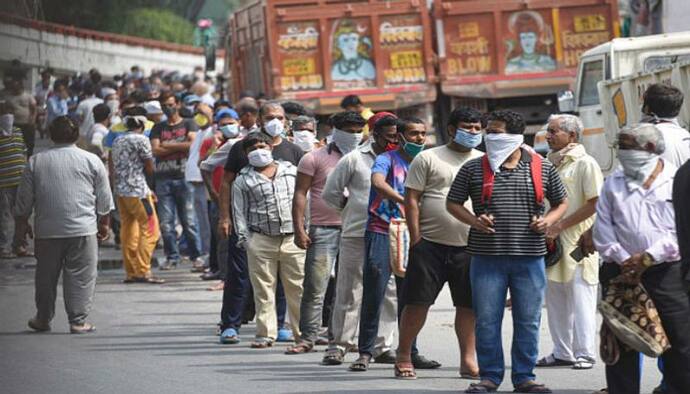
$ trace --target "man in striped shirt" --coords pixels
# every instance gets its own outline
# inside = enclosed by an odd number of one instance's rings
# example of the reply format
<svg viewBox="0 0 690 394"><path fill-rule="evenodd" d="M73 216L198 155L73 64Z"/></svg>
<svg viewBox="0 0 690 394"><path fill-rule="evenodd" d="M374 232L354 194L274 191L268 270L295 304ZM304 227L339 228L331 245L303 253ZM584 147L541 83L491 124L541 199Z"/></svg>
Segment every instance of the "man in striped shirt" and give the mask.
<svg viewBox="0 0 690 394"><path fill-rule="evenodd" d="M12 208L15 203L17 191L26 163L26 148L21 129L14 126L14 117L7 105L0 105L0 258L12 258L16 256L26 256L28 253L26 249L26 238L15 231L15 224L12 213Z"/></svg>
<svg viewBox="0 0 690 394"><path fill-rule="evenodd" d="M256 340L251 344L251 348L264 348L271 347L276 339L278 328L275 309L275 294L279 276L284 289L294 337L299 337L300 305L303 290L304 270L306 251L297 247L294 242L294 229L291 211L298 168L286 161L274 161L272 154L272 138L265 133L252 132L241 143L250 165L241 170L232 187L232 197L234 226L238 239L237 246L247 251L249 276L253 287L256 312Z"/></svg>
<svg viewBox="0 0 690 394"><path fill-rule="evenodd" d="M472 256L470 272L473 304L476 317L476 345L481 382L470 385L466 392L477 393L496 391L503 379L505 370L501 340L501 326L507 289L510 289L513 307L514 331L514 344L512 348L512 381L516 392L551 393L546 386L536 383L533 370L537 361L541 312L546 284L544 254L546 256L545 231L562 217L567 208L566 191L553 165L523 148L525 124L523 117L512 111L495 111L489 115L485 139L487 163L481 158L470 160L458 172L447 198L447 210L459 220L471 226L467 251ZM538 172L531 167L534 160L541 160L541 193L549 202L552 208L547 212L537 197ZM468 198L472 199L474 214L462 205ZM494 186L491 195L486 194L487 185Z"/></svg>

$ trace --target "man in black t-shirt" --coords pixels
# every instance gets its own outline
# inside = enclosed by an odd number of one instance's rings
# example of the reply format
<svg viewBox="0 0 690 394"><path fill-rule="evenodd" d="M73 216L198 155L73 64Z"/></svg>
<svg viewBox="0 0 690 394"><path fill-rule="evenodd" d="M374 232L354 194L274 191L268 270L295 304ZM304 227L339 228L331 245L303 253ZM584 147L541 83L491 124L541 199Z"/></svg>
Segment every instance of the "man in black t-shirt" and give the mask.
<svg viewBox="0 0 690 394"><path fill-rule="evenodd" d="M448 212L461 221L471 226L467 251L472 256L470 270L473 306L476 318L476 348L481 381L470 385L466 393L496 392L503 379L505 370L501 340L501 326L507 290L510 289L514 324L511 377L516 392L551 393L548 388L535 382L534 370L538 355L539 329L546 282L544 257L546 253L544 232L565 214L567 207L566 191L553 165L545 159L532 170L533 161L540 160L539 156L523 147L525 123L521 115L512 111L495 111L489 116L485 136L487 153L484 157L470 160L459 171L448 193L446 205ZM463 206L468 198L472 199L474 214ZM538 195L549 201L551 208L548 212ZM535 188L541 178L541 191Z"/></svg>
<svg viewBox="0 0 690 394"><path fill-rule="evenodd" d="M250 293L251 287L248 275L247 259L246 252L236 245L238 240L233 228L230 208L232 183L241 170L249 164L246 154L242 148L242 144L235 144L229 151L220 193L220 208L219 231L220 237L229 238L228 263L227 278L225 283L221 316L221 343L235 343L240 342L237 335L242 319L242 314ZM281 105L276 102L269 102L260 107L258 123L262 131L272 138L273 156L276 160L288 161L297 167L304 153L297 145L284 138L287 123L287 119ZM285 312L285 299L280 282L277 291L276 309L280 312L278 318L278 342L290 339L291 333L284 328Z"/></svg>
<svg viewBox="0 0 690 394"><path fill-rule="evenodd" d="M196 135L198 127L193 120L182 118L179 114L180 103L176 96L169 94L163 94L160 99L163 110L167 117L167 121L156 124L153 128L150 135L152 150L156 160L154 177L155 181L155 190L158 201L157 207L166 258L166 262L160 266L161 270L173 269L179 262L181 258L177 241L177 234L175 228L175 217L179 217L188 246L189 256L193 263L197 265L204 263L199 260L201 245L193 201L193 193L191 187L185 182L185 169L190 147Z"/></svg>
<svg viewBox="0 0 690 394"><path fill-rule="evenodd" d="M673 197L675 213L677 236L683 267L684 278L689 285L690 283L690 210L684 201L690 194L690 161L688 161L679 168L675 175L673 187Z"/></svg>

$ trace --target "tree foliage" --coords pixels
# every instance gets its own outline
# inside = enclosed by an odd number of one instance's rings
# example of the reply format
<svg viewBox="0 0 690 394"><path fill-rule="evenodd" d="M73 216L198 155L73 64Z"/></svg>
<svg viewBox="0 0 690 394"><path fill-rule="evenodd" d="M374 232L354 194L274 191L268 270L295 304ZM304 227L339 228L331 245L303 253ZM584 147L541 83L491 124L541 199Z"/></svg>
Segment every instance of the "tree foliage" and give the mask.
<svg viewBox="0 0 690 394"><path fill-rule="evenodd" d="M168 10L159 8L139 8L126 12L121 20L111 20L108 29L109 31L146 38L184 44L192 44L194 31L194 24Z"/></svg>

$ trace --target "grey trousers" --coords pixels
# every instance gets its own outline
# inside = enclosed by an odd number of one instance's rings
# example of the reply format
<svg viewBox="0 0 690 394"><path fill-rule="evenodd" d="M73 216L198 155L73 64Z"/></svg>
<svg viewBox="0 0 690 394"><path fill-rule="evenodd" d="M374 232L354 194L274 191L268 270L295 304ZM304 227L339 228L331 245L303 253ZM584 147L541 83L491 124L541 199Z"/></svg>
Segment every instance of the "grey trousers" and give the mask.
<svg viewBox="0 0 690 394"><path fill-rule="evenodd" d="M36 319L47 324L54 317L57 288L61 270L63 274L63 296L69 323L73 325L80 325L85 322L92 305L97 275L98 247L96 234L86 236L65 238L43 239L35 239L35 255L37 259L37 266L35 274L35 299L37 311Z"/></svg>
<svg viewBox="0 0 690 394"><path fill-rule="evenodd" d="M357 347L357 337L363 290L363 265L365 250L365 242L364 237L341 237L340 244L340 256L336 278L336 294L332 314L331 327L334 338L334 343L342 350L349 349ZM397 297L394 276L391 275L386 291L379 320L379 328L373 356L377 357L381 354L391 349L395 332L397 328Z"/></svg>

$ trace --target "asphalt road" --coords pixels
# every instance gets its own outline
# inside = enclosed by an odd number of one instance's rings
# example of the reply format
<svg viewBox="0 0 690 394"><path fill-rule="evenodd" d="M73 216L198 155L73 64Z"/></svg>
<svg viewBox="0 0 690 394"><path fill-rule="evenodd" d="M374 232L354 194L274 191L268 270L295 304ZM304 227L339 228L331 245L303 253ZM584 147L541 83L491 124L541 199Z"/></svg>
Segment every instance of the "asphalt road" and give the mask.
<svg viewBox="0 0 690 394"><path fill-rule="evenodd" d="M346 366L327 367L318 365L324 351L298 356L284 356L285 344L266 350L249 349L249 343L253 335L253 323L242 329L240 345L219 345L214 334L220 307L221 293L206 291L207 284L185 269L163 273L168 282L163 286L121 284L122 274L119 270L100 271L95 304L90 320L99 329L94 335L70 336L60 294L51 334L30 333L25 324L33 313L33 271L30 260L24 259L26 266L22 267L19 260L0 260L0 391L7 393L189 393L322 393L456 393L468 386L468 381L457 378L458 362L457 343L452 330L453 310L448 291L443 292L419 338L419 347L422 353L443 363L441 370L419 371L417 381L394 380L392 366L374 364L367 373L348 373ZM600 363L591 371L576 371L569 369L538 370L538 378L559 393L587 393L605 387L604 366ZM650 392L660 378L652 360L645 359L644 392ZM510 313L506 313L503 340L508 364L511 327ZM540 345L542 355L551 349L544 313ZM501 387L506 393L511 391L508 366L507 379ZM347 354L348 363L356 358L354 354Z"/></svg>
<svg viewBox="0 0 690 394"><path fill-rule="evenodd" d="M459 366L457 344L452 327L454 312L448 291L443 291L417 341L422 353L443 363L441 370L419 371L417 381L401 381L394 379L392 366L373 364L367 373L348 373L346 365L333 367L319 366L324 348L319 348L319 352L298 356L284 356L285 343L266 350L249 349L254 333L253 323L242 329L240 345L219 345L214 326L218 322L222 293L206 291L207 282L202 282L185 268L159 274L169 281L164 285L122 284L122 270L100 270L95 303L90 319L97 327L97 333L81 336L69 335L60 287L52 333L40 334L30 332L25 324L35 311L33 304L33 259L0 260L0 392L8 394L21 393L200 393L371 393L375 394L402 393L458 393L470 383L457 377ZM537 370L538 379L547 384L557 393L582 394L605 387L604 366L600 362L590 371L576 371L565 368ZM642 393L650 393L660 379L654 360L645 359ZM506 362L510 363L511 315L507 310L503 327L503 340ZM542 320L540 347L541 357L552 350L544 309ZM119 252L103 247L100 258L103 267L117 267ZM512 392L509 364L501 391ZM37 146L40 151L48 146L47 140L38 140ZM356 354L347 354L347 362L355 361Z"/></svg>

